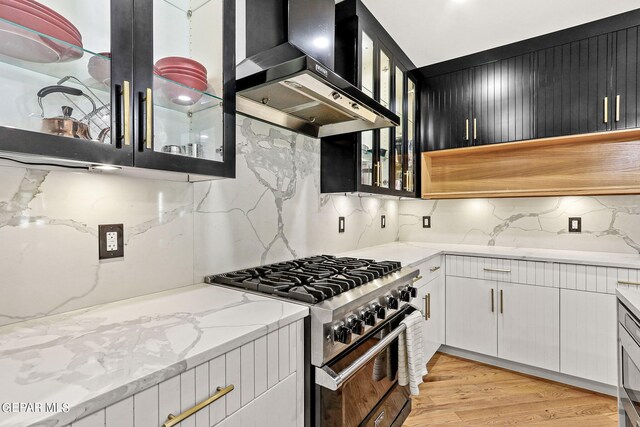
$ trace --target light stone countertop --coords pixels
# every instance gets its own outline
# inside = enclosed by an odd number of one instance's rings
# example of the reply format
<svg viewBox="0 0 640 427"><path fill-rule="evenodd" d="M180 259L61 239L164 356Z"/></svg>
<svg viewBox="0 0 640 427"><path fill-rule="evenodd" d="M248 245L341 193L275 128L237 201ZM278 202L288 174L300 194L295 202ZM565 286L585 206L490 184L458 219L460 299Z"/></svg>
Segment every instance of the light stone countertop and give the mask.
<svg viewBox="0 0 640 427"><path fill-rule="evenodd" d="M215 286L201 284L10 325L0 328L0 375L2 382L0 402L53 402L70 404L69 413L0 413L0 426L21 426L31 425L62 426L194 367L279 328L307 316L309 311L305 306Z"/></svg>
<svg viewBox="0 0 640 427"><path fill-rule="evenodd" d="M635 289L631 289L617 288L616 293L619 300L640 320L640 292Z"/></svg>
<svg viewBox="0 0 640 427"><path fill-rule="evenodd" d="M524 260L552 262L624 268L640 269L640 254L633 254L579 251L525 248L451 244L447 244L412 242L395 242L386 244L342 253L339 256L347 256L369 258L380 260L388 260L401 261L404 266L415 266L435 256L445 254L504 258Z"/></svg>

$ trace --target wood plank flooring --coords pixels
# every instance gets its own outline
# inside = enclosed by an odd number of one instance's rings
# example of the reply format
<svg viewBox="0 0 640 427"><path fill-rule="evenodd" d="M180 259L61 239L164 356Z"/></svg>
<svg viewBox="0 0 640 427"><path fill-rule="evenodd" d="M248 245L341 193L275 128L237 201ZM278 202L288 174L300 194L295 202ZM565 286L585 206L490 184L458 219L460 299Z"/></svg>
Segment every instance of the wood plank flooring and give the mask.
<svg viewBox="0 0 640 427"><path fill-rule="evenodd" d="M617 403L615 398L514 372L453 356L437 353L429 364L429 372L420 388L420 396L413 397L413 410L403 426L408 427L418 427L442 425L474 426L489 425L533 425L597 427L617 426Z"/></svg>

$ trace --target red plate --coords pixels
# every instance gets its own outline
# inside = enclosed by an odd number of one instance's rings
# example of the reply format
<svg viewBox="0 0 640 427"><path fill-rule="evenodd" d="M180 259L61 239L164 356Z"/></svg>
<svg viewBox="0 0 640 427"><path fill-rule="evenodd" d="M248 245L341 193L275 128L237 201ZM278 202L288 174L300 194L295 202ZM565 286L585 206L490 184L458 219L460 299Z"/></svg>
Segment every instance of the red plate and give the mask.
<svg viewBox="0 0 640 427"><path fill-rule="evenodd" d="M0 54L22 60L39 63L51 63L71 61L82 57L83 51L70 47L67 45L39 35L30 30L14 25L4 21L0 21Z"/></svg>
<svg viewBox="0 0 640 427"><path fill-rule="evenodd" d="M82 40L81 34L73 24L65 18L45 6L33 1L25 0L0 0L0 5L4 4L21 10L44 19L53 24L59 26L67 31L71 35L77 39Z"/></svg>
<svg viewBox="0 0 640 427"><path fill-rule="evenodd" d="M63 28L44 19L25 11L12 6L4 5L0 9L0 18L49 36L65 42L75 46L82 47L82 41L68 32Z"/></svg>
<svg viewBox="0 0 640 427"><path fill-rule="evenodd" d="M185 73L191 75L197 76L205 80L207 79L207 76L199 70L192 68L176 66L159 67L158 70L162 73Z"/></svg>
<svg viewBox="0 0 640 427"><path fill-rule="evenodd" d="M166 57L161 59L156 62L156 66L161 69L168 66L180 66L198 70L206 75L207 71L203 65L196 61L189 58L183 57L177 57Z"/></svg>
<svg viewBox="0 0 640 427"><path fill-rule="evenodd" d="M165 74L162 74L162 77L166 78L173 81L188 87L193 88L199 91L205 91L207 87L207 82L199 79L187 76L184 75L184 74L169 73Z"/></svg>
<svg viewBox="0 0 640 427"><path fill-rule="evenodd" d="M101 82L107 86L110 86L111 68L111 61L105 58L111 58L111 53L107 52L103 52L98 54L101 56L93 56L89 59L88 64L88 71L90 76L96 80Z"/></svg>
<svg viewBox="0 0 640 427"><path fill-rule="evenodd" d="M163 76L166 74L176 74L185 75L185 76L194 78L200 80L204 82L207 82L206 76L203 76L201 73L182 69L177 70L172 68L165 68L167 69L163 69L159 70L159 74Z"/></svg>

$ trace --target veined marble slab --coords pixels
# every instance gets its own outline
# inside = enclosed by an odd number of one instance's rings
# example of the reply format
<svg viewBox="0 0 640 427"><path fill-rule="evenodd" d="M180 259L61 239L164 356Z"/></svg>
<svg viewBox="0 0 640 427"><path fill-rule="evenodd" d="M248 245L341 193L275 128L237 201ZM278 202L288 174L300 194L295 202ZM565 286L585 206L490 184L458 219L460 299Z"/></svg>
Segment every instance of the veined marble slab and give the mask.
<svg viewBox="0 0 640 427"><path fill-rule="evenodd" d="M0 426L21 426L31 425L62 426L189 369L308 315L308 307L205 284L199 284L178 289L1 327L0 332L0 375L2 379L0 402L27 402L68 404L70 409L68 413L7 413L0 411Z"/></svg>
<svg viewBox="0 0 640 427"><path fill-rule="evenodd" d="M440 254L444 254L491 257L575 264L640 269L640 254L563 250L528 248L507 247L413 242L396 242L342 253L341 256L348 256L368 258L379 260L395 260L400 261L406 266L413 266Z"/></svg>

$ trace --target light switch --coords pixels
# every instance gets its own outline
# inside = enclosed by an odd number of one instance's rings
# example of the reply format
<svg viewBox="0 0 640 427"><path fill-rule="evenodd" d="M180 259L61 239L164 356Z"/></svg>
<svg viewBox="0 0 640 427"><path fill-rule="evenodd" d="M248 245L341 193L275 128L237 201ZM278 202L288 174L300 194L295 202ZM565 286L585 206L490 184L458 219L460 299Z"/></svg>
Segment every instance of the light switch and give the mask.
<svg viewBox="0 0 640 427"><path fill-rule="evenodd" d="M381 215L381 228L383 228L383 230L386 226L386 217L385 215Z"/></svg>
<svg viewBox="0 0 640 427"><path fill-rule="evenodd" d="M429 216L423 216L422 218L422 222L423 228L431 228L431 217Z"/></svg>
<svg viewBox="0 0 640 427"><path fill-rule="evenodd" d="M569 220L569 232L572 233L581 233L581 217L570 217Z"/></svg>
<svg viewBox="0 0 640 427"><path fill-rule="evenodd" d="M339 233L344 233L345 231L345 217L339 217Z"/></svg>

